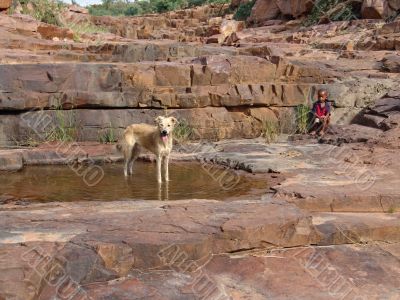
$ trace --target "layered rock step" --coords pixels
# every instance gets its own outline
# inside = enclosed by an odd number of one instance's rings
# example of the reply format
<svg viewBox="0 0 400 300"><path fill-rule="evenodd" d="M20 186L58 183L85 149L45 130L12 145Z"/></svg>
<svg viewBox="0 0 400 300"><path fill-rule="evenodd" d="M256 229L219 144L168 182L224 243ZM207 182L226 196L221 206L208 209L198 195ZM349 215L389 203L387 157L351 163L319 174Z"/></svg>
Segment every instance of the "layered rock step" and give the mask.
<svg viewBox="0 0 400 300"><path fill-rule="evenodd" d="M285 69L281 70L276 64L260 58L247 56L207 56L179 63L101 64L34 64L0 65L0 71L3 81L1 87L1 109L9 112L2 116L2 144L9 144L18 137L28 136L32 131L42 136L46 134L44 124L58 126L61 120L66 127L77 127L81 140L98 140L99 131L111 128L119 132L127 125L144 121L152 123L155 115L163 112L144 108L161 108L180 109L170 111L188 122L194 129L199 138L255 137L260 135L263 121L269 117L276 121L277 116L272 110L265 108L249 108L253 106L295 106L311 96L314 90L310 84L276 83L275 81ZM43 111L33 111L21 114L15 114L18 110L22 112L31 109L56 109ZM98 108L92 110L78 108Z"/></svg>
<svg viewBox="0 0 400 300"><path fill-rule="evenodd" d="M395 212L389 213L333 213L328 212L324 213L313 213L313 223L322 237L318 244L323 245L348 244L364 244L375 241L383 241L389 243L400 242L400 214Z"/></svg>

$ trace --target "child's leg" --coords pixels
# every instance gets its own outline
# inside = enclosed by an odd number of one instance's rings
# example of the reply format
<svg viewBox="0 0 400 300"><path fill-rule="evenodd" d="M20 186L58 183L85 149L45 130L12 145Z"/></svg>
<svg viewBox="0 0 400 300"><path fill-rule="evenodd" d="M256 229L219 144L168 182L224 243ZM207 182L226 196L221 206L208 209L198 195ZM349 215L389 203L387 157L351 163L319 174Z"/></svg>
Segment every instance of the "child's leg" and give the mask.
<svg viewBox="0 0 400 300"><path fill-rule="evenodd" d="M314 117L314 119L312 125L310 129L310 133L311 135L315 135L319 129L320 125L320 121L318 117Z"/></svg>
<svg viewBox="0 0 400 300"><path fill-rule="evenodd" d="M329 125L330 121L330 115L328 115L324 118L323 123L323 125L321 131L321 135L323 135L327 129Z"/></svg>

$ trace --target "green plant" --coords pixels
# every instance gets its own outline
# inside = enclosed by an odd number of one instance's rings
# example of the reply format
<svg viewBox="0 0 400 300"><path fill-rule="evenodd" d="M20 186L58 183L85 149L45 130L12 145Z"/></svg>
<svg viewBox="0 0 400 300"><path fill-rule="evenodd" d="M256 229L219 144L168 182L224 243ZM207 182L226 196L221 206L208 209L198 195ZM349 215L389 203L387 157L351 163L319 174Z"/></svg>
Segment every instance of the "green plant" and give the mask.
<svg viewBox="0 0 400 300"><path fill-rule="evenodd" d="M306 19L303 23L304 26L311 26L317 24L322 20L332 21L349 20L356 19L360 17L361 6L362 0L315 0L313 8Z"/></svg>
<svg viewBox="0 0 400 300"><path fill-rule="evenodd" d="M102 133L99 137L99 142L102 143L106 144L109 143L113 143L117 142L117 137L115 133L115 128L113 127L112 126L110 122L110 127L108 128L104 131Z"/></svg>
<svg viewBox="0 0 400 300"><path fill-rule="evenodd" d="M205 5L207 2L207 0L188 0L188 7L195 7Z"/></svg>
<svg viewBox="0 0 400 300"><path fill-rule="evenodd" d="M59 16L66 5L63 2L55 0L32 0L30 1L20 1L22 8L22 12L29 15L42 22L59 26L61 25L59 18Z"/></svg>
<svg viewBox="0 0 400 300"><path fill-rule="evenodd" d="M267 143L271 143L276 141L280 133L279 122L270 120L267 120L263 122L262 127L262 137L265 138L265 139Z"/></svg>
<svg viewBox="0 0 400 300"><path fill-rule="evenodd" d="M190 8L191 7L195 7L204 5L209 4L226 4L230 3L230 0L188 0L187 4L186 6Z"/></svg>
<svg viewBox="0 0 400 300"><path fill-rule="evenodd" d="M121 0L103 0L101 4L95 4L88 7L90 14L99 16L104 15L110 15L117 16L124 15L128 16L141 15L152 13L162 13L174 10L183 9L190 7L194 7L203 5L208 4L222 4L229 3L231 0L139 0L132 2Z"/></svg>
<svg viewBox="0 0 400 300"><path fill-rule="evenodd" d="M50 126L47 132L45 132L45 141L60 141L71 142L77 140L77 131L75 114L72 110L68 111L63 110L62 106L60 105L55 108L54 122L54 126Z"/></svg>
<svg viewBox="0 0 400 300"><path fill-rule="evenodd" d="M249 18L253 7L255 3L255 0L254 0L247 2L240 5L237 9L233 17L236 20L241 21L245 21Z"/></svg>
<svg viewBox="0 0 400 300"><path fill-rule="evenodd" d="M309 123L308 117L310 112L310 108L307 105L301 104L297 106L295 110L296 114L296 129L297 133L301 133L302 134L307 133L308 129Z"/></svg>
<svg viewBox="0 0 400 300"><path fill-rule="evenodd" d="M77 23L68 22L64 22L63 26L72 30L73 32L73 40L76 42L80 42L82 34L91 34L95 33L108 32L108 29L94 24L89 22Z"/></svg>
<svg viewBox="0 0 400 300"><path fill-rule="evenodd" d="M391 206L390 208L389 206L388 213L395 213L396 212L396 208L394 206Z"/></svg>
<svg viewBox="0 0 400 300"><path fill-rule="evenodd" d="M178 143L183 144L189 141L192 136L193 136L194 130L192 126L185 120L181 120L175 127L173 133L174 133L174 137L177 141Z"/></svg>

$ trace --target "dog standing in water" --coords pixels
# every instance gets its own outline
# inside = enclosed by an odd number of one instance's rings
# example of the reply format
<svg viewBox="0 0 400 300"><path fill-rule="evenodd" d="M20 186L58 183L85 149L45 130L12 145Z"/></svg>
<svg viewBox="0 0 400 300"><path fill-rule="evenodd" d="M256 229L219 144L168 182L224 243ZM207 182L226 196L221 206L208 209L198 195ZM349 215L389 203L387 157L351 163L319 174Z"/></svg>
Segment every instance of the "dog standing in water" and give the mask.
<svg viewBox="0 0 400 300"><path fill-rule="evenodd" d="M173 146L173 129L177 123L177 119L173 117L167 117L159 116L155 119L156 127L148 124L132 124L125 129L122 139L118 142L117 149L123 153L124 157L124 175L127 176L132 173L134 161L136 160L140 153L142 147L148 150L156 155L157 167L157 179L160 184L162 182L161 167L163 161L164 173L165 182L169 180L169 172L168 168L169 160L169 156Z"/></svg>

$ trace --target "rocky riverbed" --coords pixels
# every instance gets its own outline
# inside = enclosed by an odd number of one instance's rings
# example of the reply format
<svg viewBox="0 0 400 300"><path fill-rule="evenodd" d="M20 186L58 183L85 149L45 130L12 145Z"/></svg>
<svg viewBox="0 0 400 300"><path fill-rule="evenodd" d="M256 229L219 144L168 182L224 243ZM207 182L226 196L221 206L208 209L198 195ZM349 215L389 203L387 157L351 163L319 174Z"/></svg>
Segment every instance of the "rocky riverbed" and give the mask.
<svg viewBox="0 0 400 300"><path fill-rule="evenodd" d="M196 160L209 167L215 164L264 176L265 180L280 178L272 188L260 196L221 201L196 199L173 201L142 201L137 199L107 202L55 202L43 203L6 201L0 206L1 292L4 299L48 299L73 294L76 299L199 299L263 299L267 298L286 299L339 299L397 299L399 294L400 254L400 181L396 149L374 144L375 135L367 141L346 143L340 146L321 143L309 139L292 142L266 144L264 140L233 140L176 147L172 164L182 160ZM82 145L83 149L92 149L85 159L110 160L113 151L105 152L105 145ZM52 158L51 149L43 147L42 155ZM326 137L331 141L339 137L332 134ZM54 163L69 162L58 158ZM40 148L26 151L40 153ZM149 160L149 155L142 155L142 159ZM210 180L219 180L210 176Z"/></svg>
<svg viewBox="0 0 400 300"><path fill-rule="evenodd" d="M190 130L192 140L175 145L170 164L197 163L208 175L207 180L224 190L235 188L235 176L223 177L224 169L243 177L258 188L236 196L199 198L190 196L174 201L146 200L119 196L117 189L113 201L74 199L70 201L52 201L51 196L40 202L20 196L23 191L14 186L12 196L5 185L0 187L0 299L119 299L400 299L400 162L399 19L382 20L387 12L397 9L395 1L388 1L385 12L376 2L364 1L362 15L364 19L334 22L305 27L301 19L310 9L308 2L258 0L251 15L252 26L233 20L226 6L205 6L157 15L134 17L91 16L85 9L73 6L64 12L64 19L77 24L89 23L107 30L99 33L81 35L77 42L71 29L46 24L22 14L0 14L0 176L11 179L10 172L20 172L17 184L24 185L23 171L35 165L62 165L86 183L103 184L95 178L106 164L118 164L122 158L113 144L127 124L144 122L152 123L155 116L166 113L176 115ZM310 105L318 88L327 88L334 105L331 130L322 138L296 134L291 124L296 121L296 107L301 104ZM270 122L279 122L285 134L276 142L268 144L262 136ZM150 164L155 157L145 152L140 158ZM63 133L64 142L53 141Z"/></svg>

